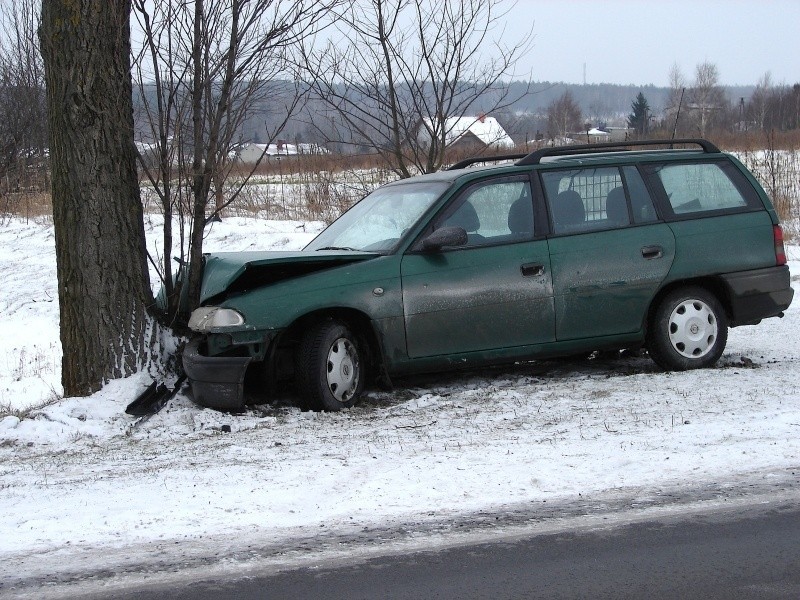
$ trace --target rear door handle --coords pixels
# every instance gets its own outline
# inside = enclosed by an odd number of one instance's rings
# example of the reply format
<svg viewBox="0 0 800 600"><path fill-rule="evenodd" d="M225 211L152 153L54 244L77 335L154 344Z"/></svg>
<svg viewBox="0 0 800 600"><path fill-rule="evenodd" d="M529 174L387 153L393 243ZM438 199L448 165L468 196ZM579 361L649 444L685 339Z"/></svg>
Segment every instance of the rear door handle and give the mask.
<svg viewBox="0 0 800 600"><path fill-rule="evenodd" d="M530 263L521 265L521 271L522 275L527 277L534 276L534 277L543 275L545 271L544 265L535 263Z"/></svg>
<svg viewBox="0 0 800 600"><path fill-rule="evenodd" d="M663 257L663 250L662 246L656 245L651 246L646 246L641 248L641 253L644 258L649 260Z"/></svg>

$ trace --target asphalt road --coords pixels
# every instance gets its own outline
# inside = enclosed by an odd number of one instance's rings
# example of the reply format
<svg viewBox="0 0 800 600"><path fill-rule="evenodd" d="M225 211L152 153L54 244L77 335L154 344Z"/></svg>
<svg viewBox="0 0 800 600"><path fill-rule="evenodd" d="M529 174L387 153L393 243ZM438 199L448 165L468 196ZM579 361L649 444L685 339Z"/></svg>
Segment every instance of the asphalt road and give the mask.
<svg viewBox="0 0 800 600"><path fill-rule="evenodd" d="M800 599L800 509L793 505L772 504L716 514L696 515L611 527L507 539L502 542L453 547L449 549L378 558L349 566L305 568L229 581L211 580L105 596L124 599L216 599L221 598L252 599L480 599L560 598L621 599Z"/></svg>

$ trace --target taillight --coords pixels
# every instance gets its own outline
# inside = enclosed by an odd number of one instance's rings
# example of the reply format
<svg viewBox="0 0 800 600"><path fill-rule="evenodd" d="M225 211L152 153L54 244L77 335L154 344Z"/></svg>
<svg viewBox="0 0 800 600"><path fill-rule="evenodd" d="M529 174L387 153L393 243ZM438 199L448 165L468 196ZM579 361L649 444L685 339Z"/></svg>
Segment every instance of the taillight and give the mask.
<svg viewBox="0 0 800 600"><path fill-rule="evenodd" d="M774 241L776 261L777 266L785 265L787 261L783 238L783 233L780 225L775 225L773 229L774 235Z"/></svg>

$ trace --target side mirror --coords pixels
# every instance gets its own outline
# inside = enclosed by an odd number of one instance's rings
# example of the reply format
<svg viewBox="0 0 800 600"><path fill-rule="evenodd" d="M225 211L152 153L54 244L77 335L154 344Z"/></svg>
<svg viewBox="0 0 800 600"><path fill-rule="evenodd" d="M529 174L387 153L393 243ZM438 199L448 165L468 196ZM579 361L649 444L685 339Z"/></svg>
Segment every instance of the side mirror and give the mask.
<svg viewBox="0 0 800 600"><path fill-rule="evenodd" d="M466 244L468 240L467 234L464 228L460 227L443 227L434 231L427 237L423 239L422 244L423 251L440 251L443 247L456 246L461 246Z"/></svg>

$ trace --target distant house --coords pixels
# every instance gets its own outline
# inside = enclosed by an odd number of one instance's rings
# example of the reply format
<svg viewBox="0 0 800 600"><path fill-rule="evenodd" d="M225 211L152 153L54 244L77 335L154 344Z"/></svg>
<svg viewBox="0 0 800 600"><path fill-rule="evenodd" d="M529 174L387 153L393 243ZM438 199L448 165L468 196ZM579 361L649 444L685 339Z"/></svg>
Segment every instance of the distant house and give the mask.
<svg viewBox="0 0 800 600"><path fill-rule="evenodd" d="M550 145L560 146L558 145L581 144L594 144L612 141L612 135L609 128L600 129L595 127L592 127L586 130L570 132L568 140L552 140Z"/></svg>
<svg viewBox="0 0 800 600"><path fill-rule="evenodd" d="M618 142L627 141L634 132L632 128L628 127L607 127L606 130L609 134L611 138L607 141Z"/></svg>
<svg viewBox="0 0 800 600"><path fill-rule="evenodd" d="M138 151L141 155L145 155L151 153L155 154L158 150L158 145L153 143L148 143L141 141L136 141L135 144Z"/></svg>
<svg viewBox="0 0 800 600"><path fill-rule="evenodd" d="M481 114L476 116L449 117L444 121L445 137L445 145L449 148L494 148L501 149L514 147L515 143L495 118ZM417 138L418 142L424 146L428 146L432 140L429 132L432 128L430 119L425 118L418 129Z"/></svg>
<svg viewBox="0 0 800 600"><path fill-rule="evenodd" d="M588 130L588 134L599 138L607 138L610 136L609 132L598 128L594 127Z"/></svg>
<svg viewBox="0 0 800 600"><path fill-rule="evenodd" d="M583 132L576 132L573 136L581 143L601 143L610 141L611 135L606 131L593 127Z"/></svg>
<svg viewBox="0 0 800 600"><path fill-rule="evenodd" d="M262 156L265 160L273 157L329 154L329 151L323 147L316 144L304 143L293 144L279 141L271 144L265 144L249 143L242 146L237 153L237 159L246 164L255 164Z"/></svg>

